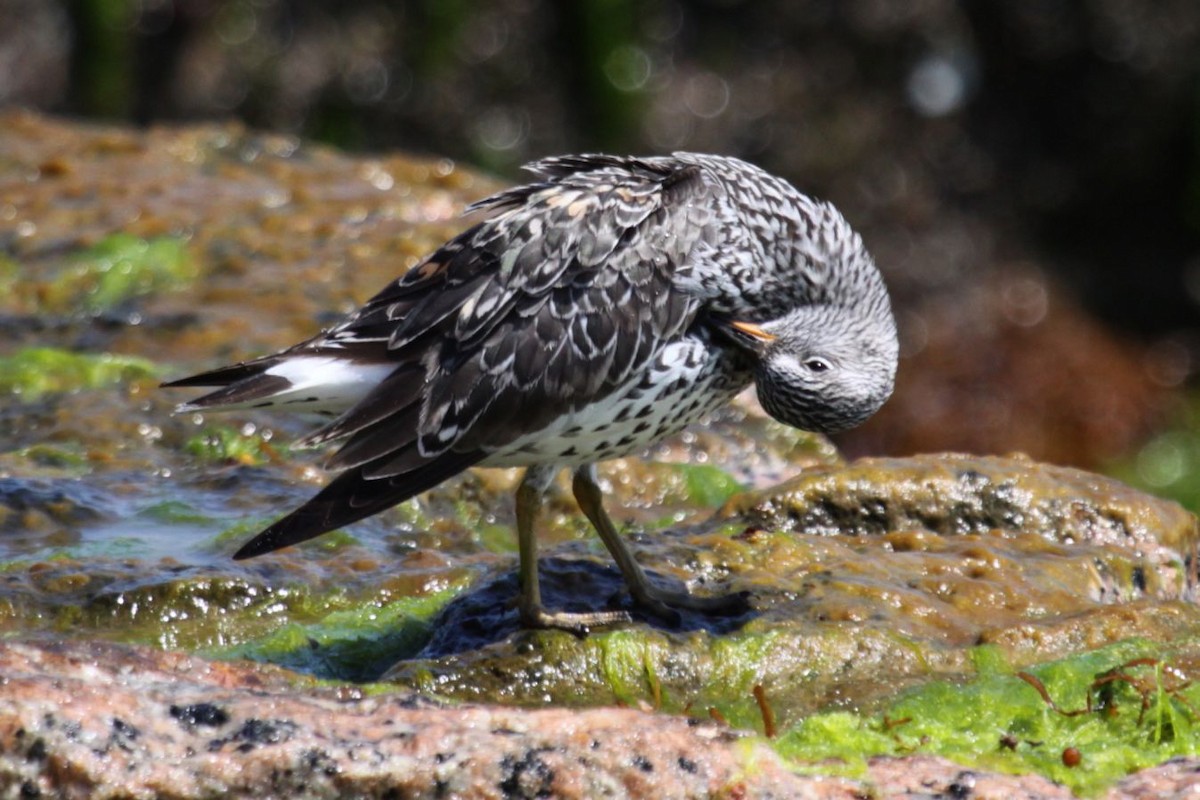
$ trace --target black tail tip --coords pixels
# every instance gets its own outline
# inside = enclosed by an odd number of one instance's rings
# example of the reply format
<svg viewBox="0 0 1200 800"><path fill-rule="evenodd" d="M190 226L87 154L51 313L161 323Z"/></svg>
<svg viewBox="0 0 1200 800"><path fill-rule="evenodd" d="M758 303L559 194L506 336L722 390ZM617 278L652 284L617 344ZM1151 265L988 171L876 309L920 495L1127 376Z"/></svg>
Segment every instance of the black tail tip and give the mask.
<svg viewBox="0 0 1200 800"><path fill-rule="evenodd" d="M282 548L292 543L287 541L281 541L275 525L262 531L240 547L232 556L233 560L238 561L247 560Z"/></svg>
<svg viewBox="0 0 1200 800"><path fill-rule="evenodd" d="M310 540L330 530L328 525L311 525L311 515L303 513L304 509L300 509L268 526L247 542L232 555L233 560L240 561L269 553Z"/></svg>
<svg viewBox="0 0 1200 800"><path fill-rule="evenodd" d="M244 561L258 556L263 555L286 546L285 544L275 544L271 537L267 537L264 532L256 536L236 551L231 558L235 561Z"/></svg>
<svg viewBox="0 0 1200 800"><path fill-rule="evenodd" d="M241 548L232 555L232 560L239 561L247 560L261 554L260 553L251 551L248 545Z"/></svg>

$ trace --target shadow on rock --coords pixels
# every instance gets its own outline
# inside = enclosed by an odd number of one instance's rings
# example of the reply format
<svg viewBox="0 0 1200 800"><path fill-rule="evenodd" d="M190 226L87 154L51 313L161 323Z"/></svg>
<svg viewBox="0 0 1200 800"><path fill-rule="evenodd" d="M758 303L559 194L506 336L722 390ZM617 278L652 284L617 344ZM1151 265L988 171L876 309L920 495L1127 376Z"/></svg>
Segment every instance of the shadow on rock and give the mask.
<svg viewBox="0 0 1200 800"><path fill-rule="evenodd" d="M737 615L720 615L680 609L678 622L667 622L644 611L633 602L618 570L586 558L541 558L539 566L540 585L544 604L553 611L584 612L600 610L625 610L631 614L634 621L666 632L681 633L704 631L710 634L722 634L738 630L758 614L753 608ZM422 658L438 658L466 652L500 642L520 630L516 601L519 591L517 573L513 571L463 595L448 604L434 623L434 635L418 656ZM656 585L678 589L684 587L679 580L650 570L647 577ZM719 595L721 590L710 590Z"/></svg>

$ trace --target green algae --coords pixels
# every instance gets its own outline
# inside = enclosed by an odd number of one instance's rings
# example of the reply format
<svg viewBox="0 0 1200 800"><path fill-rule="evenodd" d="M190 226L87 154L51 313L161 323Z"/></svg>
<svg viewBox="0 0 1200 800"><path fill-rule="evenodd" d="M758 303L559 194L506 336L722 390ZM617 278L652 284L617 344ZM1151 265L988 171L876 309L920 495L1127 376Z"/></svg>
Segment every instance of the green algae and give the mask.
<svg viewBox="0 0 1200 800"><path fill-rule="evenodd" d="M268 524L269 520L264 517L242 519L224 528L208 540L204 545L207 550L224 550L237 544L247 539Z"/></svg>
<svg viewBox="0 0 1200 800"><path fill-rule="evenodd" d="M844 773L862 776L868 758L877 755L935 754L965 765L1018 774L1034 772L1064 784L1079 793L1091 797L1132 771L1200 750L1200 686L1180 676L1191 669L1200 650L1200 640L1168 645L1144 640L1127 640L1018 672L1004 658L998 648L986 647L974 660L978 670L971 680L960 682L934 681L900 696L880 713L868 715L839 710L808 716L773 742L778 752L799 768L827 774L832 763L842 762ZM1070 747L1078 751L1083 760L1076 766L1065 765L1063 754Z"/></svg>
<svg viewBox="0 0 1200 800"><path fill-rule="evenodd" d="M71 471L81 471L87 466L87 460L85 455L79 451L78 447L57 446L48 444L38 444L16 450L15 455L19 456L36 465L52 469Z"/></svg>
<svg viewBox="0 0 1200 800"><path fill-rule="evenodd" d="M110 310L134 298L158 292L182 289L191 284L199 273L183 240L170 237L142 238L125 233L114 233L74 256L69 267L52 283L46 287L42 296L44 306L49 310L72 310L79 308L94 314Z"/></svg>
<svg viewBox="0 0 1200 800"><path fill-rule="evenodd" d="M512 525L482 522L473 528L473 540L477 542L489 552L497 554L515 554L518 550L518 544L515 531Z"/></svg>
<svg viewBox="0 0 1200 800"><path fill-rule="evenodd" d="M760 684L779 703L781 724L818 709L817 699L837 693L837 686L857 676L876 693L891 694L921 677L962 674L965 667L953 652L935 663L912 657L911 646L897 641L895 634L885 630L857 630L851 626L826 627L814 630L783 630L754 625L719 636L703 630L674 633L639 624L630 628L593 633L582 640L561 631L525 631L495 645L396 664L382 679L457 700L536 705L559 703L571 705L640 704L675 713L714 708L733 724L749 728L760 718L752 687ZM893 675L875 678L879 661L893 665Z"/></svg>
<svg viewBox="0 0 1200 800"><path fill-rule="evenodd" d="M20 290L22 277L20 265L12 259L4 256L0 256L0 298L12 297L16 292Z"/></svg>
<svg viewBox="0 0 1200 800"><path fill-rule="evenodd" d="M430 638L433 616L462 590L459 586L424 596L408 597L389 602L372 602L334 609L309 622L289 622L258 638L231 647L210 649L205 656L223 659L243 658L282 666L326 680L359 682L374 680L389 666L400 659L413 657Z"/></svg>
<svg viewBox="0 0 1200 800"><path fill-rule="evenodd" d="M10 260L0 261L0 307L12 313L24 314L95 315L115 310L132 300L161 292L177 291L191 285L200 273L184 239L166 236L145 238L118 231L52 265L38 266L37 277L21 274L22 266Z"/></svg>
<svg viewBox="0 0 1200 800"><path fill-rule="evenodd" d="M743 489L742 485L723 469L712 465L698 464L673 464L669 467L683 476L687 491L687 501L701 508L719 506Z"/></svg>
<svg viewBox="0 0 1200 800"><path fill-rule="evenodd" d="M137 513L138 517L166 524L208 524L212 522L212 518L208 515L201 513L190 504L176 500L163 500L140 509Z"/></svg>
<svg viewBox="0 0 1200 800"><path fill-rule="evenodd" d="M0 472L7 466L20 464L20 473L29 478L35 475L58 477L78 477L90 472L90 463L80 444L71 442L63 444L40 443L16 449L6 453L0 453Z"/></svg>
<svg viewBox="0 0 1200 800"><path fill-rule="evenodd" d="M0 392L16 395L27 401L37 400L46 394L104 388L155 378L159 371L157 365L146 359L110 353L85 353L50 347L28 347L6 356L0 356Z"/></svg>
<svg viewBox="0 0 1200 800"><path fill-rule="evenodd" d="M276 463L286 459L291 451L290 446L272 443L273 435L270 430L248 425L237 428L227 425L208 425L199 433L191 437L184 443L183 450L200 461L210 463L234 463L246 466L260 466L270 463Z"/></svg>

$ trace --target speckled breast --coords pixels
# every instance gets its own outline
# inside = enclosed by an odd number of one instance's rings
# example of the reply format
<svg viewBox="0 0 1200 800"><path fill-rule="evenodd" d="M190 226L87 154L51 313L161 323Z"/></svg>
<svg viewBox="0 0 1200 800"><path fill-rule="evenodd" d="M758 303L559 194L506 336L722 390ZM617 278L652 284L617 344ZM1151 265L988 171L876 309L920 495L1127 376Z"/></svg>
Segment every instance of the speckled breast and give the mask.
<svg viewBox="0 0 1200 800"><path fill-rule="evenodd" d="M649 369L603 398L556 419L544 429L526 434L497 450L481 463L485 466L526 466L539 463L556 462L569 466L637 454L653 443L679 432L729 401L752 381L752 375L742 357L731 350L717 346L699 336L691 336L665 346Z"/></svg>

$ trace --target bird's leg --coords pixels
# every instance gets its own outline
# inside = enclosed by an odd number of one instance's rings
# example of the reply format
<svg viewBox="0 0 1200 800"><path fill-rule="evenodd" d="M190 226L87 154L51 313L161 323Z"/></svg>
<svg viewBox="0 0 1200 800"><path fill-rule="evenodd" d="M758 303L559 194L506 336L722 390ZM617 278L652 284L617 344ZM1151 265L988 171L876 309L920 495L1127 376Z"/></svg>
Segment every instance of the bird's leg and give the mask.
<svg viewBox="0 0 1200 800"><path fill-rule="evenodd" d="M538 465L527 469L516 492L516 520L518 533L520 594L518 602L521 625L531 628L558 628L580 635L587 633L590 628L631 621L629 614L623 611L601 611L585 613L549 612L542 606L539 586L537 548L535 522L541 507L544 494L558 470L549 465Z"/></svg>
<svg viewBox="0 0 1200 800"><path fill-rule="evenodd" d="M659 588L652 585L603 508L603 494L598 484L594 465L589 464L577 468L574 474L573 491L580 508L593 525L616 562L636 603L652 614L670 622L678 622L679 616L674 608L683 608L709 613L740 613L749 609L745 594L735 594L711 597L697 597L688 592Z"/></svg>

